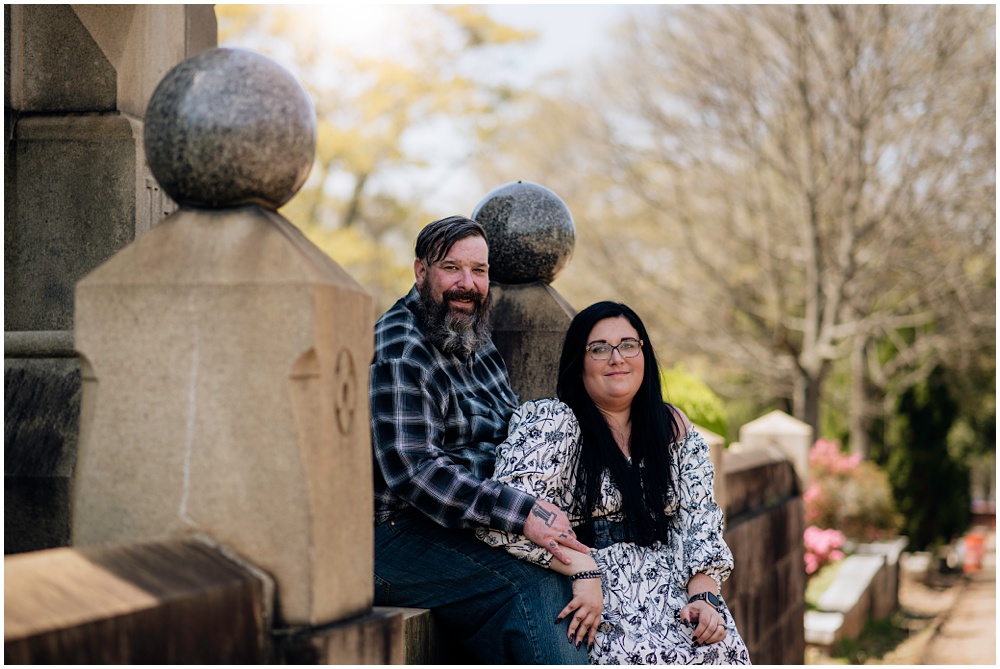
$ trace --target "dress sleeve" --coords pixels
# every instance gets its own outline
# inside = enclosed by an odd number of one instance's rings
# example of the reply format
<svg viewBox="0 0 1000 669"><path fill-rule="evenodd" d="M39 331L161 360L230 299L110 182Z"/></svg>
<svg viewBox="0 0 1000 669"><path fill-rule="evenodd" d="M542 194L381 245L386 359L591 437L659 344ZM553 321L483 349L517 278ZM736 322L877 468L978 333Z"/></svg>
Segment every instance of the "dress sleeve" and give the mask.
<svg viewBox="0 0 1000 669"><path fill-rule="evenodd" d="M733 568L733 556L723 537L723 512L716 502L713 494L714 470L710 458L708 445L697 431L690 427L680 449L678 478L680 494L678 511L675 517L683 546L684 566L683 574L678 575L684 588L695 573L703 573L713 578L719 587L727 579Z"/></svg>
<svg viewBox="0 0 1000 669"><path fill-rule="evenodd" d="M579 426L570 408L558 400L540 400L526 402L514 412L510 422L509 436L498 448L493 479L506 486L550 502L571 514L575 473L578 460ZM476 529L476 536L489 545L503 548L516 557L545 567L549 566L552 555L520 534L496 530Z"/></svg>

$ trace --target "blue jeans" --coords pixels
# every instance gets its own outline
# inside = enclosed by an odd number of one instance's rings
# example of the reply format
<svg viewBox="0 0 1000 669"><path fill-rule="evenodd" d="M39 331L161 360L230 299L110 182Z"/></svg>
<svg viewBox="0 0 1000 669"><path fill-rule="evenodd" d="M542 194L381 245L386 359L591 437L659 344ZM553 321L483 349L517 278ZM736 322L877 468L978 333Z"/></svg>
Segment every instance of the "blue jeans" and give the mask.
<svg viewBox="0 0 1000 669"><path fill-rule="evenodd" d="M501 549L489 547L468 530L445 529L414 510L407 510L375 527L375 604L433 609L435 615L451 633L459 634L458 642L482 664L587 664L588 656L584 644L578 650L567 639L569 617L556 626L554 622L559 613L572 598L570 579L557 573L514 558Z"/></svg>

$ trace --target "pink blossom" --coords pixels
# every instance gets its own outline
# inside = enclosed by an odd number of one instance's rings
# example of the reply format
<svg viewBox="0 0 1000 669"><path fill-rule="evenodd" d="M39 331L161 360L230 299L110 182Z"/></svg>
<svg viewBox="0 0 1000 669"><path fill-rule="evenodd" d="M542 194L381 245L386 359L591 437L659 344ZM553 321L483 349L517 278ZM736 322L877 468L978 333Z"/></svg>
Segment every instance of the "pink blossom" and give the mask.
<svg viewBox="0 0 1000 669"><path fill-rule="evenodd" d="M814 555L810 553L805 553L805 568L807 574L811 574L818 570L819 566L819 562L818 558Z"/></svg>
<svg viewBox="0 0 1000 669"><path fill-rule="evenodd" d="M844 553L838 549L845 543L845 537L841 532L831 529L824 529L811 525L804 531L805 558L806 574L811 574L827 563L843 559Z"/></svg>
<svg viewBox="0 0 1000 669"><path fill-rule="evenodd" d="M815 481L811 483L803 494L803 499L806 504L814 502L821 496L822 492L820 484Z"/></svg>
<svg viewBox="0 0 1000 669"><path fill-rule="evenodd" d="M856 468L861 463L861 454L857 453L847 456L841 452L839 442L834 440L818 439L810 452L809 460L811 465L822 471L826 471L837 474L849 472Z"/></svg>

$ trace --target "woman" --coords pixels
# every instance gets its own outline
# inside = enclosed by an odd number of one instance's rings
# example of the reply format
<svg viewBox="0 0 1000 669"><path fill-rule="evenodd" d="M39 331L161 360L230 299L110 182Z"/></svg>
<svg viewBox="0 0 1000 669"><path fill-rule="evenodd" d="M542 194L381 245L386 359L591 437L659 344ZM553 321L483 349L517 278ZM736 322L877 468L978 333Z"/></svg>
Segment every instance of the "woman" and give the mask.
<svg viewBox="0 0 1000 669"><path fill-rule="evenodd" d="M658 366L644 326L635 312L623 304L600 302L578 313L568 329L561 357L556 399L531 400L520 407L511 418L509 437L498 449L494 479L555 503L567 512L584 544L596 547L588 554L574 552L571 566L564 565L522 536L498 531L479 531L480 538L517 556L571 576L575 596L559 616L571 616L569 642L588 641L591 663L699 663L750 664L749 655L718 589L733 567L732 555L722 537L722 513L712 496L713 471L707 446L680 410L663 403Z"/></svg>

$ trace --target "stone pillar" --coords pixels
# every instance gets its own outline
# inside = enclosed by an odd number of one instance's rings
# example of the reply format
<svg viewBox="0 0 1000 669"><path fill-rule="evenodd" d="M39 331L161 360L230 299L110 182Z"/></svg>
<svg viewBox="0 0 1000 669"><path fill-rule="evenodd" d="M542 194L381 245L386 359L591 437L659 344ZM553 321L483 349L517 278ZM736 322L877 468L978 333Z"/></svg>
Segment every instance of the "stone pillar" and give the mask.
<svg viewBox="0 0 1000 669"><path fill-rule="evenodd" d="M73 542L88 545L201 533L226 546L276 579L278 625L313 626L365 614L372 606L373 543L370 438L366 390L367 366L372 356L373 300L353 279L276 212L305 182L314 157L316 121L310 97L292 75L269 59L245 50L216 48L185 61L172 70L154 92L146 117L145 147L153 174L181 209L83 279L76 289L76 347L81 359L83 383L80 449L73 490Z"/></svg>
<svg viewBox="0 0 1000 669"><path fill-rule="evenodd" d="M792 463L799 481L800 490L804 492L809 482L809 470L808 465L809 453L814 440L812 429L808 424L780 411L774 411L745 425L740 428L740 442L742 447L751 447L770 446L779 449Z"/></svg>
<svg viewBox="0 0 1000 669"><path fill-rule="evenodd" d="M490 249L491 291L495 305L493 317L493 341L506 362L512 385L522 401L555 396L559 360L566 331L576 311L549 285L567 265L571 257L575 241L575 230L571 214L560 198L550 190L536 184L518 181L493 189L476 207L471 217L486 228Z"/></svg>
<svg viewBox="0 0 1000 669"><path fill-rule="evenodd" d="M143 110L156 84L167 70L187 56L215 45L215 18L212 6L162 5L5 5L5 169L4 238L5 418L5 554L68 544L70 532L68 485L76 457L80 388L79 367L73 349L73 285L83 276L172 211L176 205L162 194L147 168L142 143Z"/></svg>

